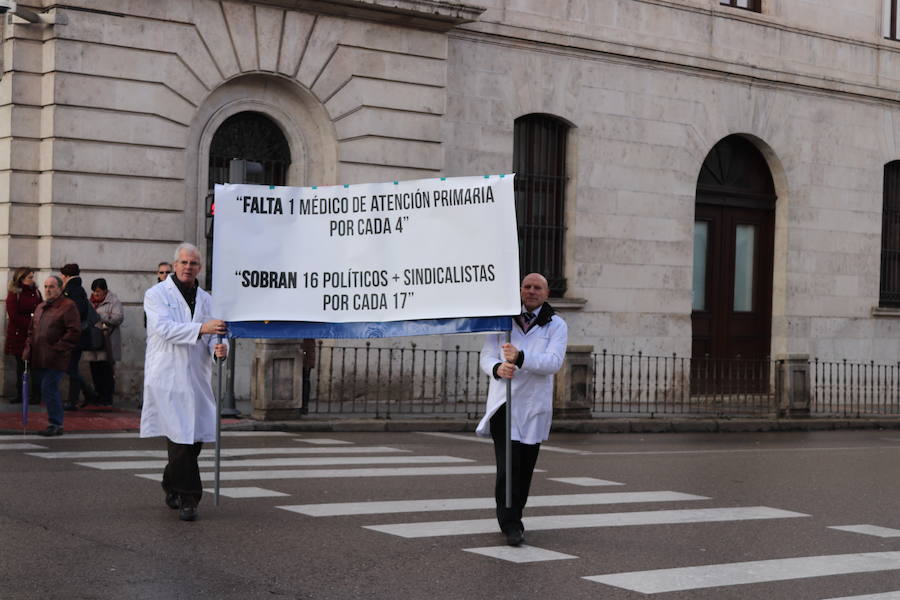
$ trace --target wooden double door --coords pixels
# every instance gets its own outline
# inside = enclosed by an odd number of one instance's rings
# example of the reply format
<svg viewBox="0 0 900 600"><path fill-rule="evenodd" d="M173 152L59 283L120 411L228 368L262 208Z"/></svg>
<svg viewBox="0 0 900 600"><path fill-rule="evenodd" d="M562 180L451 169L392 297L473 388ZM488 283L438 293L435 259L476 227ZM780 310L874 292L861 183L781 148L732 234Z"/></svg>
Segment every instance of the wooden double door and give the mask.
<svg viewBox="0 0 900 600"><path fill-rule="evenodd" d="M770 354L774 211L748 208L735 208L724 205L698 204L696 208L694 239L694 294L692 312L692 353L694 358L732 359L736 358L757 359L766 357Z"/></svg>

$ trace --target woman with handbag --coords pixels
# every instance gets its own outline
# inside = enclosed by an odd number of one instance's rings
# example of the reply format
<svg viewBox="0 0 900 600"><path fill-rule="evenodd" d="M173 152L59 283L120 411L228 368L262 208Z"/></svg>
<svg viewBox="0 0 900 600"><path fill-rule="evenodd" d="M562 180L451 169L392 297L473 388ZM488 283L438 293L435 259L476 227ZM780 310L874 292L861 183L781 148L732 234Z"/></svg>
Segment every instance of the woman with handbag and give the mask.
<svg viewBox="0 0 900 600"><path fill-rule="evenodd" d="M11 403L19 403L23 402L22 393L22 384L25 365L22 355L35 309L43 300L34 280L34 269L27 267L20 267L14 270L13 276L8 286L8 294L6 298L7 324L5 343L5 354L14 356L16 363L16 397ZM39 404L39 386L32 382L30 393L29 404Z"/></svg>
<svg viewBox="0 0 900 600"><path fill-rule="evenodd" d="M109 291L106 280L101 277L92 281L90 301L100 318L100 322L95 326L102 330L104 338L104 347L100 350L83 352L83 356L89 363L91 375L98 398L98 405L111 406L115 389L115 380L114 363L121 358L121 335L119 329L124 319L124 311L122 303L114 293Z"/></svg>

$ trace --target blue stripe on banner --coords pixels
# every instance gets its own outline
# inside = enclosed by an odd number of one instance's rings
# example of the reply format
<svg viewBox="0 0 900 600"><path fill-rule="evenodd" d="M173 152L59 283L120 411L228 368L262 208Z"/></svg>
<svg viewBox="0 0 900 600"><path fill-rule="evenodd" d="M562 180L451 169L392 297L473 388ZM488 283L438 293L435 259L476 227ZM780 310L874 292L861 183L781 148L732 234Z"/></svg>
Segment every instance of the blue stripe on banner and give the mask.
<svg viewBox="0 0 900 600"><path fill-rule="evenodd" d="M268 322L256 321L228 322L229 337L234 338L296 339L304 338L327 339L353 339L467 333L510 331L513 323L511 317L474 317L470 318L435 319L403 321L339 323L275 321Z"/></svg>

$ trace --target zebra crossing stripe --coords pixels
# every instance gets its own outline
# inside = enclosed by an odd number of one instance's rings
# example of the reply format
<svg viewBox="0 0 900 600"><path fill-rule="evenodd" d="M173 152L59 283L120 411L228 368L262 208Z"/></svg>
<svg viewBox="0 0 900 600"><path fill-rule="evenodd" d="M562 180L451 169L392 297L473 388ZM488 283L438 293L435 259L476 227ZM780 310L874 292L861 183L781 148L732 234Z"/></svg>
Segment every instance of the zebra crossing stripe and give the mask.
<svg viewBox="0 0 900 600"><path fill-rule="evenodd" d="M475 462L471 459L448 456L372 456L353 457L343 456L341 457L301 457L229 460L221 462L221 467L268 467L291 466L322 466L376 464L429 464ZM102 462L77 462L78 465L102 470L161 469L166 467L168 461L104 461ZM213 467L215 462L211 460L199 460L197 464L201 467Z"/></svg>
<svg viewBox="0 0 900 600"><path fill-rule="evenodd" d="M832 598L825 600L900 600L900 591L890 591L892 592L879 593L867 595L863 595L850 597Z"/></svg>
<svg viewBox="0 0 900 600"><path fill-rule="evenodd" d="M33 450L44 449L47 447L39 445L27 443L0 443L0 450Z"/></svg>
<svg viewBox="0 0 900 600"><path fill-rule="evenodd" d="M583 487L604 486L614 486L625 485L621 483L590 477L564 477L562 478L548 478L549 480Z"/></svg>
<svg viewBox="0 0 900 600"><path fill-rule="evenodd" d="M220 455L224 457L260 455L297 454L373 454L408 453L412 451L386 446L355 446L353 447L320 447L222 448ZM112 451L78 451L34 452L27 454L48 459L94 459L117 458L167 458L167 450L116 450ZM206 449L201 452L200 457L213 457L215 453L214 449ZM32 449L39 449L43 446L31 446Z"/></svg>
<svg viewBox="0 0 900 600"><path fill-rule="evenodd" d="M345 445L352 444L352 442L334 439L324 438L295 438L295 441L318 445Z"/></svg>
<svg viewBox="0 0 900 600"><path fill-rule="evenodd" d="M433 499L421 500L355 502L280 506L278 508L310 516L321 517L418 512L429 512L451 510L471 510L494 509L496 500L492 497L480 498ZM547 507L619 504L632 503L707 500L707 497L668 491L649 491L647 492L581 494L530 496L528 502L528 507Z"/></svg>
<svg viewBox="0 0 900 600"><path fill-rule="evenodd" d="M893 538L900 537L900 530L872 525L862 524L860 525L838 526L831 526L827 528L831 529L850 532L884 538Z"/></svg>
<svg viewBox="0 0 900 600"><path fill-rule="evenodd" d="M246 471L224 471L220 473L220 479L224 481L290 479L333 478L390 477L413 476L441 476L452 475L495 474L495 465L484 466L413 467L375 468L325 469L250 470ZM136 474L135 476L156 481L162 481L161 473L156 474ZM213 472L202 472L201 481L212 481L215 477Z"/></svg>
<svg viewBox="0 0 900 600"><path fill-rule="evenodd" d="M263 488L255 487L220 487L219 492L222 496L233 498L245 498L280 497L289 496L289 494ZM204 491L210 494L215 494L215 489L205 489Z"/></svg>
<svg viewBox="0 0 900 600"><path fill-rule="evenodd" d="M571 555L526 545L524 544L518 547L500 546L463 549L464 551L516 563L543 562L543 561L573 559L578 557Z"/></svg>
<svg viewBox="0 0 900 600"><path fill-rule="evenodd" d="M584 579L646 594L651 594L707 588L780 581L845 574L860 573L900 569L900 552L869 553L815 556L731 563L602 575L585 577Z"/></svg>
<svg viewBox="0 0 900 600"><path fill-rule="evenodd" d="M677 524L806 517L810 515L761 506L751 507L716 508L585 514L528 517L523 520L527 531L647 525ZM496 519L478 519L473 520L439 521L365 526L365 528L406 538L414 538L489 533L498 531Z"/></svg>

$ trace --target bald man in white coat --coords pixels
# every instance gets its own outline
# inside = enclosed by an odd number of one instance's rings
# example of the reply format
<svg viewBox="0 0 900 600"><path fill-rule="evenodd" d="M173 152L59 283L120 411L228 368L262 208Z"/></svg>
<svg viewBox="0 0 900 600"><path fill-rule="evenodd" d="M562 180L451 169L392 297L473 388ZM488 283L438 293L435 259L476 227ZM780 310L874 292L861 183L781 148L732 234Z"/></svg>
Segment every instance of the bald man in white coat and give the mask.
<svg viewBox="0 0 900 600"><path fill-rule="evenodd" d="M495 492L497 519L509 545L518 547L524 540L523 510L527 501L532 476L542 440L548 440L552 417L553 376L562 366L567 348L567 325L546 301L549 295L548 283L542 275L533 272L524 278L520 290L524 313L515 319L510 343L504 343L505 334L491 334L486 339L480 355L480 365L483 371L492 377L488 395L486 413L476 429L477 435L493 438L497 469ZM512 508L506 508L505 442L506 438L506 382L511 378L512 414L511 436Z"/></svg>

